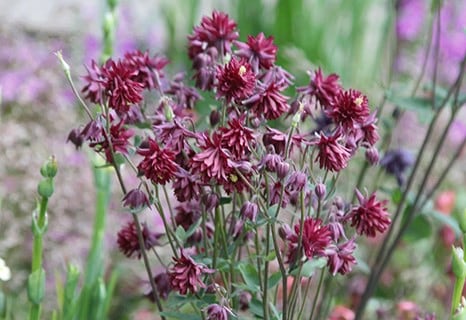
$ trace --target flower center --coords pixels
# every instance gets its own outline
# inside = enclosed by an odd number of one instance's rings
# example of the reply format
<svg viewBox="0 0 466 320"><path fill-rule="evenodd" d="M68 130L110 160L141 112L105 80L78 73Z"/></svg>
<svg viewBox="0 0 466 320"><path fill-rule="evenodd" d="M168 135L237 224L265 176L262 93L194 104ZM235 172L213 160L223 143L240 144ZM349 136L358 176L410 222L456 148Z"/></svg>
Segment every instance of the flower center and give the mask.
<svg viewBox="0 0 466 320"><path fill-rule="evenodd" d="M238 180L238 176L234 174L230 174L230 178L229 176L231 182L236 183Z"/></svg>
<svg viewBox="0 0 466 320"><path fill-rule="evenodd" d="M247 71L245 66L243 65L241 65L239 69L238 74L241 76L243 76L246 72Z"/></svg>
<svg viewBox="0 0 466 320"><path fill-rule="evenodd" d="M360 96L354 100L354 102L358 107L362 107L361 106L363 102L364 101L362 96Z"/></svg>

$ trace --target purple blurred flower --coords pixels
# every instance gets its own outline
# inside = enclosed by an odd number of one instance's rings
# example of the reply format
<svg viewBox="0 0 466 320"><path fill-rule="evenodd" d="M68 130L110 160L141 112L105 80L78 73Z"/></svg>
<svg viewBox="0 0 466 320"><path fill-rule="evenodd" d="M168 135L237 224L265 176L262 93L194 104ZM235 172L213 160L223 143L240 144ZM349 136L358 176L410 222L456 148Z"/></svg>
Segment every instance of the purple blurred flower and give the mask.
<svg viewBox="0 0 466 320"><path fill-rule="evenodd" d="M400 40L412 41L418 36L422 29L424 22L426 18L427 8L427 2L424 0L398 0L396 6L397 10L396 31L397 35Z"/></svg>

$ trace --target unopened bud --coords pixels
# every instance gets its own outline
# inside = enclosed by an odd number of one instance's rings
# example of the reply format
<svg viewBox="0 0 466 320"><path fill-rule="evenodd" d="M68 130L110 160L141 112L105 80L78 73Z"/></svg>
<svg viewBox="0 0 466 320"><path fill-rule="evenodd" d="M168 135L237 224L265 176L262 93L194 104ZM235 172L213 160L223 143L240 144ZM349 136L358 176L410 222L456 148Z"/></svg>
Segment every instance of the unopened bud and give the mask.
<svg viewBox="0 0 466 320"><path fill-rule="evenodd" d="M287 176L290 168L290 165L286 162L282 161L277 164L276 169L277 177L282 180L283 179Z"/></svg>
<svg viewBox="0 0 466 320"><path fill-rule="evenodd" d="M173 110L168 102L169 101L164 101L164 114L167 121L170 122L174 119L174 114Z"/></svg>
<svg viewBox="0 0 466 320"><path fill-rule="evenodd" d="M452 249L452 270L454 274L457 278L462 279L466 278L466 264L464 260L464 253L462 248L453 246Z"/></svg>
<svg viewBox="0 0 466 320"><path fill-rule="evenodd" d="M256 219L258 211L258 207L257 204L254 203L249 201L246 201L243 205L240 210L240 214L243 219L248 219L254 222Z"/></svg>
<svg viewBox="0 0 466 320"><path fill-rule="evenodd" d="M220 121L220 114L217 110L213 110L210 114L209 119L210 121L210 125L213 127L219 123Z"/></svg>
<svg viewBox="0 0 466 320"><path fill-rule="evenodd" d="M318 183L315 187L315 193L319 200L325 199L324 198L326 194L326 188L325 184L321 183Z"/></svg>
<svg viewBox="0 0 466 320"><path fill-rule="evenodd" d="M64 59L61 51L56 51L55 54L61 64L62 67L66 75L69 76L70 74L70 67Z"/></svg>
<svg viewBox="0 0 466 320"><path fill-rule="evenodd" d="M284 240L288 239L288 238L292 233L292 231L289 225L285 224L280 227L279 226L278 232L279 236Z"/></svg>
<svg viewBox="0 0 466 320"><path fill-rule="evenodd" d="M372 165L374 165L378 164L379 160L379 155L378 151L375 147L371 147L367 149L365 153L366 160Z"/></svg>
<svg viewBox="0 0 466 320"><path fill-rule="evenodd" d="M54 184L52 178L45 178L40 181L38 185L38 191L39 195L46 198L50 198L54 191Z"/></svg>
<svg viewBox="0 0 466 320"><path fill-rule="evenodd" d="M57 166L57 162L55 156L51 156L44 164L41 168L40 171L41 175L45 178L54 178L57 173L58 168Z"/></svg>

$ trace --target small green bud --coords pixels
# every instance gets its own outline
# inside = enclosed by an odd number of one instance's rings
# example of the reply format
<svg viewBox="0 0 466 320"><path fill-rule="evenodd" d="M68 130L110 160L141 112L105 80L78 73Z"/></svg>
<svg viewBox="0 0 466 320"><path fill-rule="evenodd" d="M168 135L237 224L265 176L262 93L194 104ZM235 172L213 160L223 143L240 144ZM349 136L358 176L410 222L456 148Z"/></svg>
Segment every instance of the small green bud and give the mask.
<svg viewBox="0 0 466 320"><path fill-rule="evenodd" d="M70 67L64 59L61 51L56 51L55 54L61 64L66 76L70 76Z"/></svg>
<svg viewBox="0 0 466 320"><path fill-rule="evenodd" d="M38 192L41 197L50 198L54 191L54 184L52 179L50 178L45 178L41 180L38 185Z"/></svg>
<svg viewBox="0 0 466 320"><path fill-rule="evenodd" d="M57 162L55 156L51 156L44 164L41 168L40 171L41 175L45 178L52 178L56 176L58 169Z"/></svg>
<svg viewBox="0 0 466 320"><path fill-rule="evenodd" d="M169 101L164 100L163 102L164 108L164 114L167 121L170 122L174 119L174 115L173 110L168 102Z"/></svg>
<svg viewBox="0 0 466 320"><path fill-rule="evenodd" d="M296 128L298 125L301 119L301 117L304 107L302 103L300 103L298 111L295 114L292 119L292 127Z"/></svg>
<svg viewBox="0 0 466 320"><path fill-rule="evenodd" d="M466 278L466 264L464 260L464 253L462 248L452 246L452 270L454 274L457 278L462 279Z"/></svg>

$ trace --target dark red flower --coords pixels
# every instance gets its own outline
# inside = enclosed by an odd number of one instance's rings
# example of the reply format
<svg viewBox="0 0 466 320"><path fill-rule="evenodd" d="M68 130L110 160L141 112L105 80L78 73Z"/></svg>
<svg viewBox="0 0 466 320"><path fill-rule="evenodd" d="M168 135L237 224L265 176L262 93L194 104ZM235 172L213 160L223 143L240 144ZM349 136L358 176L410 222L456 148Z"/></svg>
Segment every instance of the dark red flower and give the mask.
<svg viewBox="0 0 466 320"><path fill-rule="evenodd" d="M361 126L361 130L363 133L363 143L368 144L372 147L379 139L378 129L376 124L377 120L376 115L376 111L369 116Z"/></svg>
<svg viewBox="0 0 466 320"><path fill-rule="evenodd" d="M367 97L357 90L351 89L347 91L340 91L334 100L331 106L326 109L326 113L336 123L340 124L345 130L349 130L360 127L366 120L370 112Z"/></svg>
<svg viewBox="0 0 466 320"><path fill-rule="evenodd" d="M149 200L144 192L137 188L138 189L133 189L128 192L124 197L122 200L124 206L129 208L132 210L139 210L145 207L151 206L150 205Z"/></svg>
<svg viewBox="0 0 466 320"><path fill-rule="evenodd" d="M198 175L191 173L187 171L182 168L180 168L176 174L173 183L172 187L176 196L178 201L182 202L187 201L194 199L199 200L201 192L201 187Z"/></svg>
<svg viewBox="0 0 466 320"><path fill-rule="evenodd" d="M175 208L176 213L175 220L176 226L182 226L185 231L186 231L192 226L200 219L201 215L201 209L199 201L192 200L192 201L183 202Z"/></svg>
<svg viewBox="0 0 466 320"><path fill-rule="evenodd" d="M165 300L167 299L169 294L172 290L169 274L166 272L161 272L154 277L154 281L160 298ZM150 297L153 295L149 294L148 296Z"/></svg>
<svg viewBox="0 0 466 320"><path fill-rule="evenodd" d="M187 138L195 138L196 134L187 129L183 122L176 118L172 121L168 122L163 122L159 124L154 124L153 127L155 133L159 140L164 142L165 146L169 148L177 154L184 150L188 150L189 147L186 141Z"/></svg>
<svg viewBox="0 0 466 320"><path fill-rule="evenodd" d="M181 106L182 108L186 108L190 109L194 108L195 104L201 97L195 88L188 86L184 83L184 79L185 73L178 73L170 83L169 88L165 90L165 93L172 95L177 105Z"/></svg>
<svg viewBox="0 0 466 320"><path fill-rule="evenodd" d="M134 135L134 130L125 128L123 120L119 122L116 124L112 124L110 128L110 133L108 136L111 141L114 153L128 154L129 139ZM89 146L97 152L104 151L106 159L108 163L113 163L112 151L109 143L105 137L103 133L105 129L101 126L101 133L94 132L92 136L88 137L90 141ZM97 122L92 122L97 127L89 128L89 133L100 126ZM86 127L85 129L84 127L83 134L85 134Z"/></svg>
<svg viewBox="0 0 466 320"><path fill-rule="evenodd" d="M138 50L126 53L124 57L125 58L124 63L129 66L131 70L136 71L131 79L144 85L144 88L149 89L155 89L158 85L155 73L156 71L160 79L164 76L163 69L170 61L166 58L159 55L155 55L151 58L148 51L142 52Z"/></svg>
<svg viewBox="0 0 466 320"><path fill-rule="evenodd" d="M105 89L106 79L103 74L102 68L98 66L96 62L92 59L90 67L86 66L87 73L89 74L83 77L86 82L86 84L81 91L85 94L85 98L89 99L92 103L99 104L104 100L102 100Z"/></svg>
<svg viewBox="0 0 466 320"><path fill-rule="evenodd" d="M305 218L303 225L301 249L309 260L317 256L325 256L325 249L330 245L331 239L331 232L327 226L322 224L322 220L311 218ZM295 262L300 254L297 252L299 244L298 244L300 232L300 221L294 227L294 233L293 233L287 237L288 243L288 262Z"/></svg>
<svg viewBox="0 0 466 320"><path fill-rule="evenodd" d="M334 102L338 94L342 89L339 83L339 76L335 74L331 74L325 79L320 68L315 71L314 76L310 82L308 86L298 88L298 91L311 96L315 96L317 100L324 108L330 107ZM312 77L311 73L308 74Z"/></svg>
<svg viewBox="0 0 466 320"><path fill-rule="evenodd" d="M185 254L184 250L180 250L180 254L179 258L173 257L174 265L169 271L170 280L172 285L173 289L177 290L180 294L185 295L189 292L195 293L201 288L205 288L206 286L203 282L201 278L205 273L213 273L214 270L209 269L204 265L195 262L189 255Z"/></svg>
<svg viewBox="0 0 466 320"><path fill-rule="evenodd" d="M233 41L238 39L239 35L236 29L237 24L234 20L230 19L226 13L215 11L214 10L211 17L204 16L201 21L201 25L194 27L193 35L187 36L189 41L188 50L189 57L192 59L198 54L203 52L210 47L215 47L218 51L220 53L224 55L231 52L231 45Z"/></svg>
<svg viewBox="0 0 466 320"><path fill-rule="evenodd" d="M251 65L255 73L259 73L259 67L266 69L272 67L276 59L277 46L273 42L274 38L271 36L267 38L265 37L264 33L260 32L256 37L249 35L246 43L241 42L237 41L235 43L239 50L235 51L236 55L247 59Z"/></svg>
<svg viewBox="0 0 466 320"><path fill-rule="evenodd" d="M216 304L212 304L207 307L206 312L207 315L206 320L227 320L229 319L228 314L232 311L228 311L230 310L224 306L223 306Z"/></svg>
<svg viewBox="0 0 466 320"><path fill-rule="evenodd" d="M142 255L141 250L139 243L136 225L132 220L118 232L117 238L117 242L120 250L123 254L129 258L136 257L140 259ZM144 249L147 250L158 244L158 240L161 236L160 234L154 233L150 231L144 222L141 227L144 245Z"/></svg>
<svg viewBox="0 0 466 320"><path fill-rule="evenodd" d="M356 260L353 254L356 248L355 240L352 238L346 242L334 247L327 250L327 256L328 258L327 265L331 274L334 275L337 273L344 275L352 271L352 265L356 264Z"/></svg>
<svg viewBox="0 0 466 320"><path fill-rule="evenodd" d="M206 52L200 53L194 58L192 66L194 70L197 70L193 76L194 81L195 79L195 86L202 90L210 90L214 88L214 84L216 79L217 69L216 61L218 57L218 51L213 47L206 50Z"/></svg>
<svg viewBox="0 0 466 320"><path fill-rule="evenodd" d="M233 57L228 64L222 67L219 66L217 72L217 98L224 97L227 102L233 102L240 104L244 100L251 96L254 90L256 82L256 78L253 71L251 70L251 66L245 59L238 60L237 58Z"/></svg>
<svg viewBox="0 0 466 320"><path fill-rule="evenodd" d="M138 149L137 153L145 157L138 165L138 169L143 175L154 183L159 184L163 184L172 179L177 171L177 165L174 161L175 157L175 153L167 147L161 149L155 139L149 138L147 147Z"/></svg>
<svg viewBox="0 0 466 320"><path fill-rule="evenodd" d="M222 133L222 144L226 149L230 150L237 160L248 154L255 143L254 131L249 128L244 126L245 114L239 118L234 118L228 121L228 127L219 128Z"/></svg>
<svg viewBox="0 0 466 320"><path fill-rule="evenodd" d="M204 136L200 146L202 151L194 156L191 160L192 167L192 171L199 174L205 182L209 182L210 179L214 179L221 183L228 182L230 178L230 175L233 170L232 154L229 150L223 147L223 143L222 134L215 131L211 139L209 136Z"/></svg>
<svg viewBox="0 0 466 320"><path fill-rule="evenodd" d="M109 107L115 109L118 114L125 114L131 105L136 104L142 101L142 93L144 88L144 84L134 80L134 78L138 76L138 71L133 69L132 67L120 60L116 62L110 59L106 63L102 71L104 78L106 79L105 84L105 95L107 96Z"/></svg>
<svg viewBox="0 0 466 320"><path fill-rule="evenodd" d="M318 136L318 140L316 144L318 149L318 154L315 161L319 161L320 168L330 171L337 172L346 167L351 154L349 149L338 142L341 136L339 132L335 133L331 136L327 137L326 135L321 132Z"/></svg>
<svg viewBox="0 0 466 320"><path fill-rule="evenodd" d="M383 233L387 230L391 222L386 206L388 200L377 201L375 192L366 198L356 188L356 195L360 204L353 208L345 219L351 221L351 226L356 228L357 233L361 235L366 235L369 237L375 237L377 232Z"/></svg>
<svg viewBox="0 0 466 320"><path fill-rule="evenodd" d="M280 84L275 82L271 82L267 84L258 84L256 92L252 96L242 102L246 105L258 116L262 116L269 120L275 119L279 117L290 108L287 102L288 97L281 94L280 90L283 90L283 86Z"/></svg>

